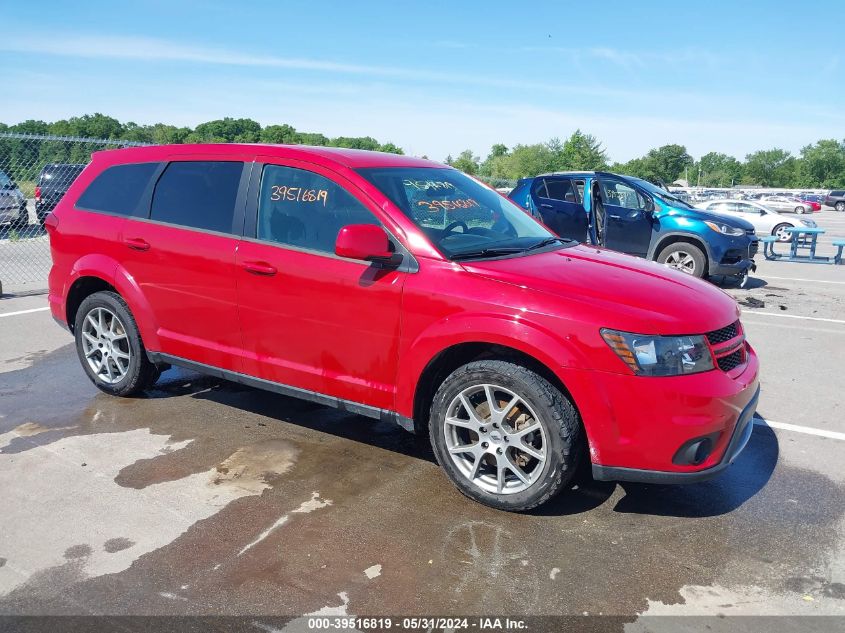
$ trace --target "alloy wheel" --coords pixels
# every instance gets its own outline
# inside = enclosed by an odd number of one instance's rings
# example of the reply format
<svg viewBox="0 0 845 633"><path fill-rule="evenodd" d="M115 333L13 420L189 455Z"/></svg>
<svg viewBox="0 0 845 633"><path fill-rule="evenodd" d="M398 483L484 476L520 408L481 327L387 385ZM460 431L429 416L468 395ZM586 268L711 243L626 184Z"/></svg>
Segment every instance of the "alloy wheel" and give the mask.
<svg viewBox="0 0 845 633"><path fill-rule="evenodd" d="M131 350L125 327L117 315L108 309L101 307L95 307L84 318L81 334L84 357L97 378L108 384L115 384L121 381L126 375L129 369L131 358Z"/></svg>
<svg viewBox="0 0 845 633"><path fill-rule="evenodd" d="M684 251L678 250L669 254L664 263L671 268L673 268L692 275L695 274L696 268L696 263L691 254Z"/></svg>
<svg viewBox="0 0 845 633"><path fill-rule="evenodd" d="M786 225L777 227L775 234L779 242L789 242L791 239L791 233L789 233L787 229L792 228Z"/></svg>
<svg viewBox="0 0 845 633"><path fill-rule="evenodd" d="M543 425L525 400L511 390L493 384L483 384L469 387L461 391L449 405L443 429L448 452L455 466L473 484L486 492L498 494L512 494L524 491L540 479L546 464L548 445Z"/></svg>

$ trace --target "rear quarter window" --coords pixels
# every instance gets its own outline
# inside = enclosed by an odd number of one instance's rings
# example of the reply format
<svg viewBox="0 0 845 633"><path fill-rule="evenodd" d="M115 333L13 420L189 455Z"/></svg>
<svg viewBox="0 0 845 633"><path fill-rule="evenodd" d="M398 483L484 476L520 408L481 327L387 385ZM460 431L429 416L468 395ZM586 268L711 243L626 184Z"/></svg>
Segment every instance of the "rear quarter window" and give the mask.
<svg viewBox="0 0 845 633"><path fill-rule="evenodd" d="M139 163L113 166L106 169L98 176L93 181L80 196L75 206L82 209L110 213L120 215L130 215L134 213L153 175L158 167L159 163Z"/></svg>
<svg viewBox="0 0 845 633"><path fill-rule="evenodd" d="M159 178L153 195L150 218L157 221L198 229L232 234L236 200L244 164L240 162L216 161L182 161L170 163Z"/></svg>

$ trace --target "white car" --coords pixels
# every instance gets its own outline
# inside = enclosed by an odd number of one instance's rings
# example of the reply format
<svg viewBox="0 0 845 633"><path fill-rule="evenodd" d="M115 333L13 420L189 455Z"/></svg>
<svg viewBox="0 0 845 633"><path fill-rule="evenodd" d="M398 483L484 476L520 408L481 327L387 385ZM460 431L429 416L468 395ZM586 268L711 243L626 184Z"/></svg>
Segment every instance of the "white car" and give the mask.
<svg viewBox="0 0 845 633"><path fill-rule="evenodd" d="M816 223L812 220L785 216L767 207L762 203L750 200L717 200L698 203L696 207L711 213L728 217L742 218L753 225L758 236L775 235L781 243L791 241L791 234L784 230L793 227L817 227Z"/></svg>

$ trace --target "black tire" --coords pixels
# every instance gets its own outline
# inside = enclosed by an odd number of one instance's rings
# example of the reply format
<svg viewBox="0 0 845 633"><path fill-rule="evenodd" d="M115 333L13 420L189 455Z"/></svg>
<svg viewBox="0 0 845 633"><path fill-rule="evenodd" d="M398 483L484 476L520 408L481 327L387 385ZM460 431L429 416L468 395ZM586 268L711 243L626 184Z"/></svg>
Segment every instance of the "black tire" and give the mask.
<svg viewBox="0 0 845 633"><path fill-rule="evenodd" d="M116 292L102 291L93 294L84 299L77 312L74 329L77 353L83 368L91 381L102 391L111 395L126 397L137 395L153 385L158 379L161 373L158 367L149 361L135 320L125 301ZM83 346L83 326L86 316L95 308L105 308L117 316L124 327L130 352L129 362L125 375L118 383L107 383L93 371L85 357Z"/></svg>
<svg viewBox="0 0 845 633"><path fill-rule="evenodd" d="M431 408L429 426L431 442L437 461L452 481L464 495L483 504L506 511L525 511L543 504L558 494L571 479L578 468L583 453L582 428L578 413L566 395L538 374L518 364L496 360L473 361L457 369L444 380L434 397ZM510 390L521 398L536 414L536 418L542 427L546 459L535 479L526 489L509 493L498 493L485 490L471 481L468 476L460 471L448 451L446 436L446 419L451 402L466 389L481 384L490 384ZM505 445L505 451L515 448L515 444Z"/></svg>
<svg viewBox="0 0 845 633"><path fill-rule="evenodd" d="M772 235L778 237L778 241L783 243L791 241L791 237L787 232L785 240L777 234L780 229L789 228L793 225L786 223L781 223L774 227L772 231Z"/></svg>
<svg viewBox="0 0 845 633"><path fill-rule="evenodd" d="M836 211L841 212L845 212L845 201L841 201L836 203L834 207Z"/></svg>
<svg viewBox="0 0 845 633"><path fill-rule="evenodd" d="M688 254L693 260L694 268L690 269L683 269L673 266L675 268L693 276L703 279L707 277L707 261L704 252L697 246L689 242L675 242L661 250L656 259L657 262L672 266L668 262L673 255L679 256L682 254Z"/></svg>
<svg viewBox="0 0 845 633"><path fill-rule="evenodd" d="M603 204L600 199L595 199L594 208L594 216L596 240L598 246L604 246L606 239L606 227L607 215Z"/></svg>

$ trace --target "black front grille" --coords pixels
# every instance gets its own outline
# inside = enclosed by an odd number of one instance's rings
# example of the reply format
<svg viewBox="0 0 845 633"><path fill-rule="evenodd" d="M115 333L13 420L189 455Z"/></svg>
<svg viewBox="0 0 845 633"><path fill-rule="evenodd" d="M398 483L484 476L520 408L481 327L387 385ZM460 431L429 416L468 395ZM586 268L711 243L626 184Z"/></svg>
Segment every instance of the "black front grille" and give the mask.
<svg viewBox="0 0 845 633"><path fill-rule="evenodd" d="M734 338L738 335L738 322L735 322L730 325L718 330L708 333L706 336L711 345L715 345L726 342Z"/></svg>
<svg viewBox="0 0 845 633"><path fill-rule="evenodd" d="M718 359L717 362L720 369L725 372L729 371L743 363L743 350L740 348L734 352Z"/></svg>
<svg viewBox="0 0 845 633"><path fill-rule="evenodd" d="M749 246L749 258L753 258L757 253L759 248L759 241L755 239L756 240L753 240Z"/></svg>

